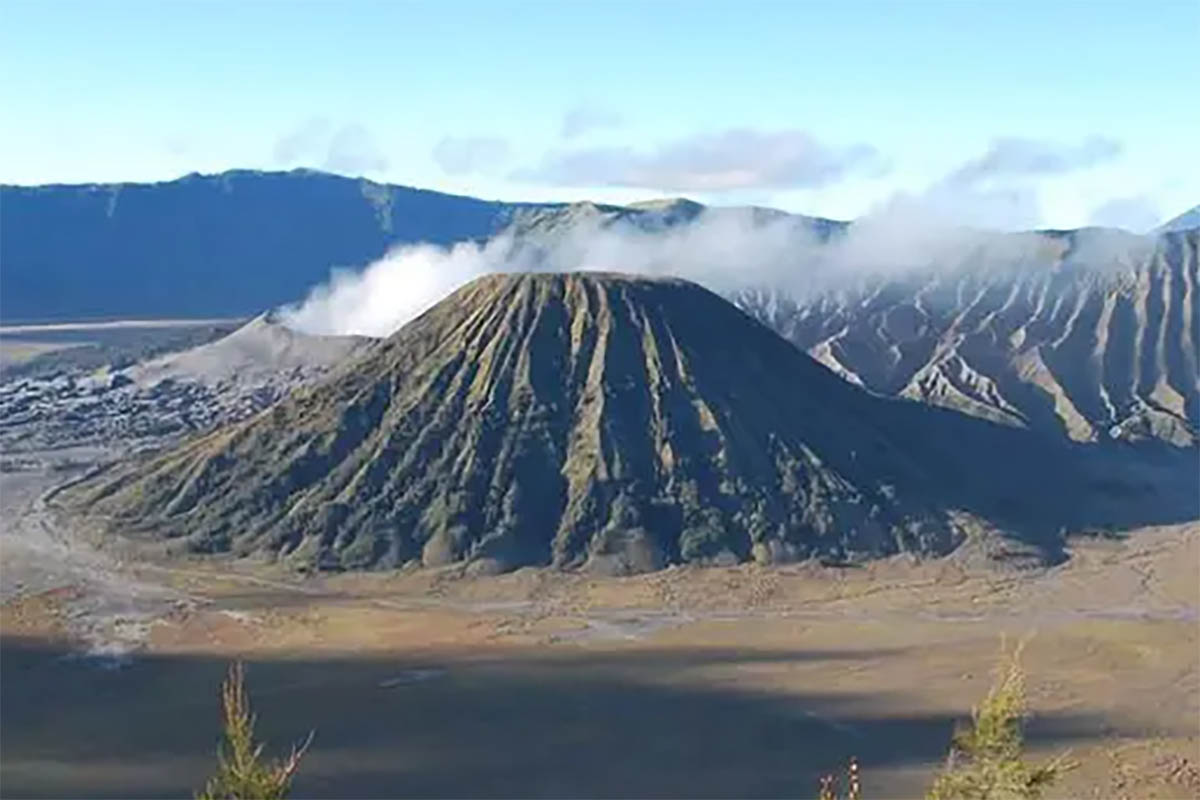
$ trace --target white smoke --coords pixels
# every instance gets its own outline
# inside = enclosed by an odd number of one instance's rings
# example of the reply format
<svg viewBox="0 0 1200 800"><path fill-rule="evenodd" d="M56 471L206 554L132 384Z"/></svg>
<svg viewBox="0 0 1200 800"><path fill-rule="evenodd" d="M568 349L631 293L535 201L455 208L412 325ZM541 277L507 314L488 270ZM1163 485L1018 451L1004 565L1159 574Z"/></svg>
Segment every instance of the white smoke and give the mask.
<svg viewBox="0 0 1200 800"><path fill-rule="evenodd" d="M507 232L483 244L468 242L446 247L425 244L399 247L361 271L338 270L299 305L281 310L287 326L312 334L388 335L460 286L482 275L499 272L604 271L687 278L724 294L771 288L798 300L850 280L866 277L898 277L916 270L970 267L991 270L1046 266L1060 261L1066 248L1062 241L1037 233L998 233L963 227L934 212L921 196L894 199L826 240L810 222L786 215L767 215L752 209L708 209L691 223L666 228L637 226L596 211L540 235L528 236ZM1091 259L1114 259L1108 241L1092 244Z"/></svg>
<svg viewBox="0 0 1200 800"><path fill-rule="evenodd" d="M820 247L813 232L788 220L757 224L748 210L719 210L703 214L696 222L665 230L649 231L601 217L575 222L544 237L524 238L507 231L484 244L466 242L447 247L424 244L400 246L360 271L336 270L328 283L315 287L301 304L280 310L285 325L311 334L348 334L386 336L460 286L480 276L498 272L609 271L635 274L686 277L721 292L763 284L799 284L806 254L817 253Z"/></svg>
<svg viewBox="0 0 1200 800"><path fill-rule="evenodd" d="M504 253L511 243L504 236L483 245L467 241L449 248L428 244L398 247L361 271L339 269L334 271L329 282L315 287L300 305L280 309L283 323L298 331L320 335L347 334L371 336L386 336L425 310L454 289L481 275L497 271L505 262Z"/></svg>

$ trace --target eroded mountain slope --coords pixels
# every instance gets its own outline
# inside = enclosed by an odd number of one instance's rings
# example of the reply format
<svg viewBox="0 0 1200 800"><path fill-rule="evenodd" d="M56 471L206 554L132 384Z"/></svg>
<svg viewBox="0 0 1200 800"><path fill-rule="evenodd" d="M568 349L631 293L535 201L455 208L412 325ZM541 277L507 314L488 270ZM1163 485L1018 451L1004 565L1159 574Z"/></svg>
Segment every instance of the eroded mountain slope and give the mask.
<svg viewBox="0 0 1200 800"><path fill-rule="evenodd" d="M866 280L798 302L771 290L743 292L736 297L740 305L847 379L880 394L911 398L1008 424L1063 434L1076 441L1159 439L1180 446L1195 446L1200 428L1200 393L1197 382L1197 348L1200 344L1200 295L1197 288L1200 230L1165 234L1153 239L1119 235L1116 231L1078 231L1045 234L1045 258L979 268L968 258L953 267L914 272L884 280Z"/></svg>

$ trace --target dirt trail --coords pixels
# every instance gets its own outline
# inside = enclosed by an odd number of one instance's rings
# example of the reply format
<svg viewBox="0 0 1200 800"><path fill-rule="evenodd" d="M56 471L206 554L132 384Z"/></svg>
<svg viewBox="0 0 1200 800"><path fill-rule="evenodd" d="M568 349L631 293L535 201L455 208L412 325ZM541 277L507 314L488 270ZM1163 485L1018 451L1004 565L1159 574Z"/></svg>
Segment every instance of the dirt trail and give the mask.
<svg viewBox="0 0 1200 800"><path fill-rule="evenodd" d="M115 667L127 663L131 653L143 646L151 624L176 609L195 606L196 599L158 582L137 579L121 560L62 529L46 501L55 490L87 473L83 467L62 471L0 472L0 548L3 552L3 568L0 572L0 602L9 603L24 597L53 593L60 601L57 621L70 637L79 643L81 654ZM56 457L80 461L97 456L94 449L56 452Z"/></svg>

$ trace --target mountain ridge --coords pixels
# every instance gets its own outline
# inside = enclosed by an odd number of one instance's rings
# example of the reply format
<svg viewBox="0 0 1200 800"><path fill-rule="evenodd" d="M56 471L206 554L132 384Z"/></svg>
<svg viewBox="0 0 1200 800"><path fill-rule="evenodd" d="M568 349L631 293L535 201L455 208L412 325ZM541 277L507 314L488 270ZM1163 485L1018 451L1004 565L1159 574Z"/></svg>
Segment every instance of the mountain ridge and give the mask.
<svg viewBox="0 0 1200 800"><path fill-rule="evenodd" d="M24 185L0 184L0 303L0 317L7 322L73 320L127 317L248 317L304 297L313 286L327 281L333 268L363 268L397 245L423 243L446 245L468 240L485 240L532 215L589 207L604 214L643 219L649 226L660 228L691 221L709 207L682 198L622 206L589 203L517 202L489 200L308 169L281 171L237 169L211 174L191 173L176 179L147 183L132 182ZM823 231L846 223L771 210L751 209L751 213L788 216Z"/></svg>
<svg viewBox="0 0 1200 800"><path fill-rule="evenodd" d="M1194 207L1185 211L1163 223L1155 229L1155 233L1180 232L1193 229L1200 228L1200 204Z"/></svg>
<svg viewBox="0 0 1200 800"><path fill-rule="evenodd" d="M445 244L490 238L526 215L587 205L602 212L661 219L668 225L699 213L692 201L672 201L667 209L572 203L509 202L483 199L305 169L286 171L232 170L211 174L192 173L169 181L0 186L0 264L0 317L7 322L166 316L197 317L221 316L246 317L303 298L311 287L327 280L333 267L359 268L380 258L394 246L419 243Z"/></svg>
<svg viewBox="0 0 1200 800"><path fill-rule="evenodd" d="M891 267L889 250L874 255L880 274L850 277L799 297L770 282L775 278L794 284L827 244L853 243L869 221L847 223L759 208L710 208L681 197L622 206L589 203L507 204L301 170L285 173L236 171L145 186L137 184L1 188L0 315L7 323L21 317L210 316L215 310L250 315L299 298L328 278L330 265L364 265L404 241L486 242L505 231L513 263L553 269L557 246L576 254L592 233L631 233L637 246L705 219L719 223L701 248L724 236L723 221L738 236L763 225L773 246L799 241L804 249L757 285L727 292L737 303L840 375L879 394L905 397L1078 441L1157 439L1192 448L1200 441L1200 395L1195 352L1200 339L1200 233L1195 229L1147 237L1107 228L973 235L954 263ZM721 268L733 276L739 268L735 251Z"/></svg>
<svg viewBox="0 0 1200 800"><path fill-rule="evenodd" d="M493 234L517 206L311 171L267 172L239 170L210 175L193 174L157 184L93 184L34 187L0 186L0 258L6 266L0 276L0 316L7 320L145 316L250 316L304 296L310 287L327 279L332 266L360 267L382 256L394 244L420 240L443 244ZM64 228L72 231L71 238L59 235Z"/></svg>
<svg viewBox="0 0 1200 800"><path fill-rule="evenodd" d="M792 298L767 291L735 294L734 301L843 377L882 395L906 397L1081 441L1159 439L1184 447L1195 447L1200 439L1200 230L1163 234L1130 259L1072 260L1072 252L1088 252L1088 237L1099 234L1107 243L1109 231L1082 230L1056 234L1059 252L1038 263L1001 269L916 270L906 274L847 286L814 298Z"/></svg>

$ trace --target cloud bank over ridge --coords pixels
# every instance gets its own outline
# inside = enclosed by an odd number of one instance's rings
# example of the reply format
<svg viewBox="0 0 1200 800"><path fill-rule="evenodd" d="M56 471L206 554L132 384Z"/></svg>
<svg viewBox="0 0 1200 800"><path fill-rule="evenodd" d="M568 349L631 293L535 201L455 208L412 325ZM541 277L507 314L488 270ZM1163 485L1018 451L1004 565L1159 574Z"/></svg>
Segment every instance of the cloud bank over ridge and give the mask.
<svg viewBox="0 0 1200 800"><path fill-rule="evenodd" d="M425 244L401 246L362 270L335 270L328 282L313 289L305 300L282 311L286 324L313 334L389 335L455 289L481 275L505 272L570 271L607 271L687 278L722 294L769 288L799 299L865 277L898 277L917 270L959 268L998 270L1049 264L1064 254L1062 241L1040 233L1002 233L966 227L947 217L936 217L919 203L897 202L883 207L828 236L809 219L787 215L764 216L761 210L742 208L708 209L692 222L667 228L645 227L595 211L535 235L511 229L485 242L464 242L448 247ZM1080 249L1090 260L1118 262L1150 244L1150 240L1131 236L1094 237Z"/></svg>

